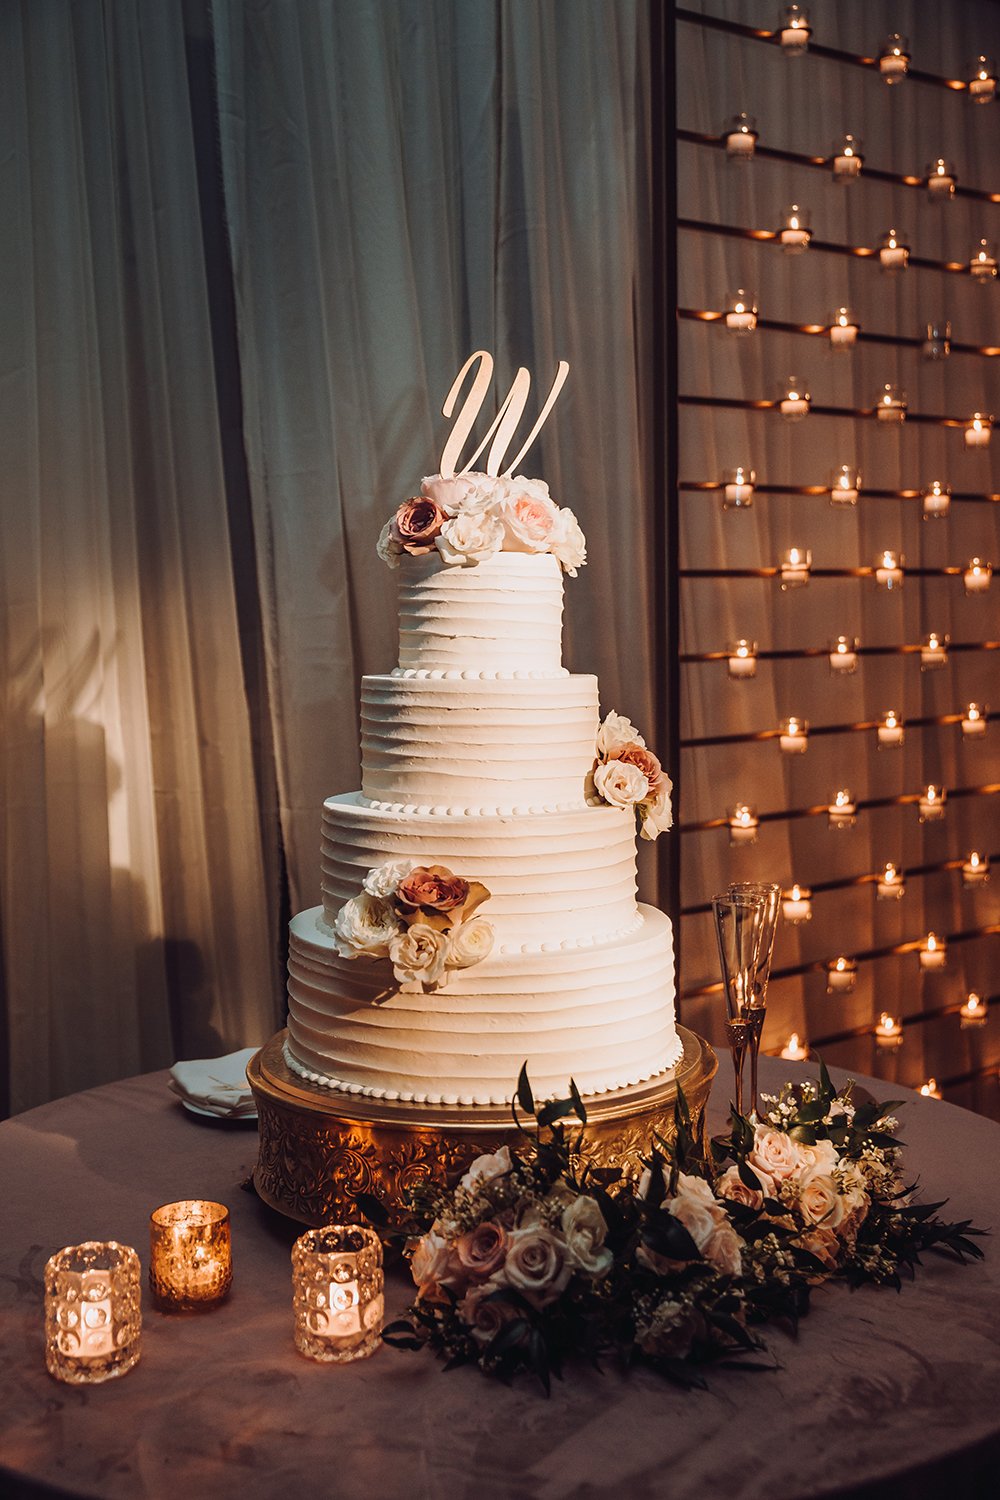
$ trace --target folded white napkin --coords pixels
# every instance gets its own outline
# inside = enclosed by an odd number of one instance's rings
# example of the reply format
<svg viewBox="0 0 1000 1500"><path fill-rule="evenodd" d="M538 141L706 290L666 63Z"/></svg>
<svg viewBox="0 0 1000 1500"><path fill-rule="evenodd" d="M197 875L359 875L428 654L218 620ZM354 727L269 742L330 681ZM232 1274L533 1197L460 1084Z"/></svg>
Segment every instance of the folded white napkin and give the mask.
<svg viewBox="0 0 1000 1500"><path fill-rule="evenodd" d="M256 1104L246 1078L246 1066L259 1048L248 1047L224 1056L212 1059L180 1061L171 1066L168 1087L185 1102L195 1108L220 1117L233 1118L256 1114Z"/></svg>

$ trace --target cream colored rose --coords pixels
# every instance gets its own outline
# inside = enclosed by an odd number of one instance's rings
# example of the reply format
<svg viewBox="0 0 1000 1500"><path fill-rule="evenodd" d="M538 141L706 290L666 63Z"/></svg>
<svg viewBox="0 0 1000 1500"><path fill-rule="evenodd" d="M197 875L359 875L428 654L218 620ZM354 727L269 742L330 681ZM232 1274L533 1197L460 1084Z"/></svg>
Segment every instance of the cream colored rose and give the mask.
<svg viewBox="0 0 1000 1500"><path fill-rule="evenodd" d="M613 1263L613 1253L604 1245L608 1227L595 1200L582 1194L563 1211L561 1225L570 1259L578 1270L596 1279L605 1276Z"/></svg>
<svg viewBox="0 0 1000 1500"><path fill-rule="evenodd" d="M671 798L672 784L671 779L664 774L660 790L652 800L643 803L640 808L640 836L649 841L655 841L661 832L668 831L673 825L673 818Z"/></svg>
<svg viewBox="0 0 1000 1500"><path fill-rule="evenodd" d="M503 480L475 471L446 479L439 475L425 477L421 486L421 494L433 500L450 516L482 514L499 503L504 497L506 487Z"/></svg>
<svg viewBox="0 0 1000 1500"><path fill-rule="evenodd" d="M363 890L373 896L384 899L394 895L398 886L414 869L414 861L406 859L388 861L368 871L363 882Z"/></svg>
<svg viewBox="0 0 1000 1500"><path fill-rule="evenodd" d="M470 1191L500 1176L508 1174L512 1169L512 1163L509 1146L503 1146L496 1153L480 1155L473 1161L460 1181L460 1186Z"/></svg>
<svg viewBox="0 0 1000 1500"><path fill-rule="evenodd" d="M392 534L393 518L390 518L383 527L376 546L377 555L388 566L393 569L398 568L403 549Z"/></svg>
<svg viewBox="0 0 1000 1500"><path fill-rule="evenodd" d="M830 1269L834 1269L837 1265L841 1249L841 1243L834 1231L825 1225L815 1225L798 1236L798 1243Z"/></svg>
<svg viewBox="0 0 1000 1500"><path fill-rule="evenodd" d="M447 935L446 965L451 969L463 969L476 964L488 957L494 945L495 937L493 925L485 918L476 916L454 927Z"/></svg>
<svg viewBox="0 0 1000 1500"><path fill-rule="evenodd" d="M395 976L400 982L418 985L424 989L433 989L442 983L446 976L447 941L445 935L426 923L416 921L392 939L388 950Z"/></svg>
<svg viewBox="0 0 1000 1500"><path fill-rule="evenodd" d="M399 923L390 903L365 891L346 902L340 909L332 925L334 943L338 953L343 957L353 959L363 955L373 959L388 956L392 942L399 934Z"/></svg>
<svg viewBox="0 0 1000 1500"><path fill-rule="evenodd" d="M572 1273L572 1267L564 1240L543 1224L514 1229L510 1234L504 1268L496 1277L523 1294L537 1309L554 1301L565 1288Z"/></svg>
<svg viewBox="0 0 1000 1500"><path fill-rule="evenodd" d="M740 1178L737 1166L733 1165L724 1172L716 1184L716 1195L720 1198L739 1203L751 1208L761 1209L765 1197L771 1198L775 1197L775 1184L768 1174L758 1167L750 1168L761 1183L760 1190L749 1189Z"/></svg>
<svg viewBox="0 0 1000 1500"><path fill-rule="evenodd" d="M778 1184L794 1175L802 1166L801 1148L785 1133L764 1125L756 1125L754 1145L747 1159L752 1168L764 1171Z"/></svg>
<svg viewBox="0 0 1000 1500"><path fill-rule="evenodd" d="M676 1194L661 1205L684 1225L701 1256L722 1271L735 1275L741 1271L741 1251L739 1238L733 1229L725 1208L716 1198L710 1185L702 1178L679 1172ZM641 1244L636 1253L640 1263L661 1274L677 1269L677 1262ZM651 1179L644 1174L639 1187L640 1196L647 1196Z"/></svg>
<svg viewBox="0 0 1000 1500"><path fill-rule="evenodd" d="M431 1230L418 1241L410 1260L411 1273L418 1290L418 1295L426 1300L437 1300L441 1287L454 1284L455 1278L455 1269L451 1245L440 1235Z"/></svg>
<svg viewBox="0 0 1000 1500"><path fill-rule="evenodd" d="M802 1173L817 1171L829 1174L833 1172L839 1161L838 1152L830 1140L821 1140L812 1145L799 1145Z"/></svg>
<svg viewBox="0 0 1000 1500"><path fill-rule="evenodd" d="M568 508L563 507L559 509L549 540L549 549L559 562L563 570L571 577L578 577L578 569L586 563L586 539L573 512Z"/></svg>
<svg viewBox="0 0 1000 1500"><path fill-rule="evenodd" d="M609 760L617 757L618 752L630 744L645 745L645 741L628 718L611 711L607 715L600 726L597 737L597 752L602 759Z"/></svg>
<svg viewBox="0 0 1000 1500"><path fill-rule="evenodd" d="M597 766L594 772L594 784L599 795L608 803L619 808L630 808L643 801L649 790L648 780L637 766L616 760L610 760Z"/></svg>
<svg viewBox="0 0 1000 1500"><path fill-rule="evenodd" d="M811 1224L822 1224L834 1231L844 1217L845 1208L833 1176L823 1172L809 1172L799 1180L798 1205L801 1216Z"/></svg>
<svg viewBox="0 0 1000 1500"><path fill-rule="evenodd" d="M462 512L445 523L434 544L447 565L475 565L488 560L501 550L505 535L503 523L494 514Z"/></svg>
<svg viewBox="0 0 1000 1500"><path fill-rule="evenodd" d="M529 493L522 487L523 481L511 481L512 491L499 505L498 514L503 523L505 532L504 548L508 551L539 553L548 551L557 516L557 508L545 492Z"/></svg>

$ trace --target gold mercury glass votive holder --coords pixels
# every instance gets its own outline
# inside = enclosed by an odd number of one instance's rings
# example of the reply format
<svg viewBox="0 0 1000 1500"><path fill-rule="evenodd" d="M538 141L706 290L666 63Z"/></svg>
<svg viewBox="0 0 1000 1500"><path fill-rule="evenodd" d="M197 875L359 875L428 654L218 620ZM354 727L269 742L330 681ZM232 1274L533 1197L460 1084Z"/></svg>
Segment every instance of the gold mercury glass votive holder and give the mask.
<svg viewBox="0 0 1000 1500"><path fill-rule="evenodd" d="M368 1227L332 1225L308 1231L295 1242L292 1251L292 1266L295 1344L301 1354L318 1361L344 1363L369 1356L378 1348L384 1315L384 1281L382 1247L378 1235Z"/></svg>
<svg viewBox="0 0 1000 1500"><path fill-rule="evenodd" d="M209 1310L219 1305L229 1293L232 1282L231 1232L229 1211L224 1205L206 1200L183 1200L158 1207L150 1216L150 1254L149 1283L157 1307L163 1312L196 1312Z"/></svg>
<svg viewBox="0 0 1000 1500"><path fill-rule="evenodd" d="M141 1339L141 1273L138 1255L132 1247L115 1242L91 1241L61 1249L49 1258L44 1271L46 1368L56 1379L73 1384L99 1383L125 1374L139 1360Z"/></svg>

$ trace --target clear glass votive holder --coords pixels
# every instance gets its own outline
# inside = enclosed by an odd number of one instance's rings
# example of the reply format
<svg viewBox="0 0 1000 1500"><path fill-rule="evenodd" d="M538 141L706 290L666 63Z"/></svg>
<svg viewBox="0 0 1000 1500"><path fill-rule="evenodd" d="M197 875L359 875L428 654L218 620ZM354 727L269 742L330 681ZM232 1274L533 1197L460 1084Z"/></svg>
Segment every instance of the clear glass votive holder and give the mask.
<svg viewBox="0 0 1000 1500"><path fill-rule="evenodd" d="M376 1231L357 1225L334 1225L311 1230L299 1237L292 1249L292 1267L295 1345L302 1355L321 1362L345 1363L369 1356L379 1347L384 1314L384 1280L382 1246Z"/></svg>
<svg viewBox="0 0 1000 1500"><path fill-rule="evenodd" d="M206 1200L183 1200L158 1207L151 1215L149 1283L157 1307L163 1312L192 1312L207 1311L219 1305L229 1294L232 1282L231 1232L229 1211L224 1205Z"/></svg>
<svg viewBox="0 0 1000 1500"><path fill-rule="evenodd" d="M139 1361L141 1341L141 1273L138 1255L132 1247L115 1242L90 1241L61 1249L50 1257L45 1267L45 1346L47 1371L56 1379L71 1384L99 1383L123 1375Z"/></svg>

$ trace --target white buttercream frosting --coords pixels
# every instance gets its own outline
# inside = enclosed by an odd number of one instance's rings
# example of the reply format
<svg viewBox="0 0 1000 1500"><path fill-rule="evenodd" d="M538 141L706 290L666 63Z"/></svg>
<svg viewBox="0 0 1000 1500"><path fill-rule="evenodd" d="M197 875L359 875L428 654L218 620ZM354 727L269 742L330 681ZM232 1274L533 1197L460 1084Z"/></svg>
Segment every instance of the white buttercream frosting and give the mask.
<svg viewBox="0 0 1000 1500"><path fill-rule="evenodd" d="M436 553L417 557L403 555L399 565L399 665L402 669L481 672L498 671L562 674L561 651L563 585L561 568L553 555L504 552L471 567L448 567Z"/></svg>

